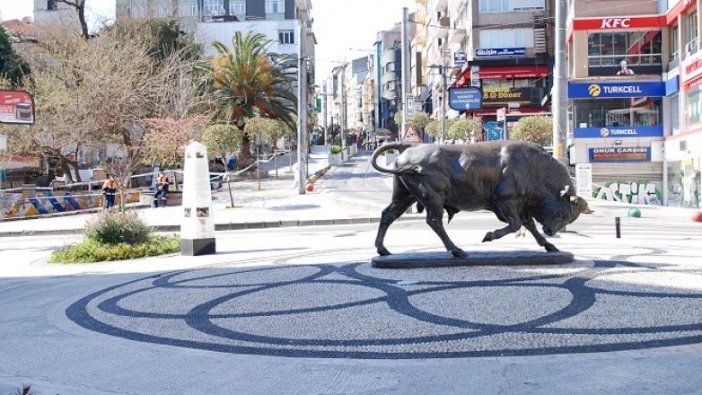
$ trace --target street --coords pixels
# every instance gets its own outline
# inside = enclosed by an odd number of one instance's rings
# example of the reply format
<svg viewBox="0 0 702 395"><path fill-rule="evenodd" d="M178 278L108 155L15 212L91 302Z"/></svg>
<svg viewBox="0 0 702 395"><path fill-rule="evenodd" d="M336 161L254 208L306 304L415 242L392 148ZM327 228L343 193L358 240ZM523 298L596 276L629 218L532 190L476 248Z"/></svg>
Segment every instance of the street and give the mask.
<svg viewBox="0 0 702 395"><path fill-rule="evenodd" d="M574 263L557 266L500 266L403 270L371 269L376 224L302 226L217 232L217 255L197 257L170 256L136 261L82 265L49 265L44 262L52 248L81 236L0 237L0 292L3 296L0 393L7 393L27 382L39 393L84 394L195 393L482 393L697 393L702 381L696 371L702 358L702 258L697 244L702 240L699 224L681 220L684 213L643 208L644 218L622 218L622 239L615 239L612 216L627 211L625 207L594 203L596 214L582 217L550 242L577 256ZM388 178L367 170L367 152L322 178L315 193L283 200L294 207L324 198L337 202L336 216L342 218L355 194L363 194L369 218L389 195ZM460 213L446 228L453 240L467 251L541 250L531 236L515 238L512 234L491 243L480 243L485 232L501 225L490 212ZM443 251L443 245L420 216L393 224L385 243L392 253ZM274 204L268 215L280 215Z"/></svg>

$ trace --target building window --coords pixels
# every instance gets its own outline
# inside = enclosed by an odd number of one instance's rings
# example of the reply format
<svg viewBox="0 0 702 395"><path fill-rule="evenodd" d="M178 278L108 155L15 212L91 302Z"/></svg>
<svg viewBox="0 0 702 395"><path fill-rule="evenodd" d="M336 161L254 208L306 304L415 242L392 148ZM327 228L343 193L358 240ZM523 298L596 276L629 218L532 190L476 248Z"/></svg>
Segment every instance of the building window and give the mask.
<svg viewBox="0 0 702 395"><path fill-rule="evenodd" d="M545 0L480 0L479 5L479 13L496 13L520 11L545 10Z"/></svg>
<svg viewBox="0 0 702 395"><path fill-rule="evenodd" d="M204 0L204 16L212 16L223 15L225 14L224 7L224 0Z"/></svg>
<svg viewBox="0 0 702 395"><path fill-rule="evenodd" d="M47 3L47 9L48 11L52 11L57 10L57 1L55 0L48 0Z"/></svg>
<svg viewBox="0 0 702 395"><path fill-rule="evenodd" d="M265 5L265 10L266 14L286 13L285 12L285 0L266 0Z"/></svg>
<svg viewBox="0 0 702 395"><path fill-rule="evenodd" d="M698 20L697 9L691 11L687 14L685 18L686 28L686 36L685 38L686 46L685 51L690 54L697 52L699 46L698 41L698 25L697 18Z"/></svg>
<svg viewBox="0 0 702 395"><path fill-rule="evenodd" d="M244 0L230 0L230 14L241 15L246 15L246 1Z"/></svg>
<svg viewBox="0 0 702 395"><path fill-rule="evenodd" d="M198 12L198 6L197 1L191 1L191 2L179 5L178 8L178 12L179 16L184 17L189 17L196 16Z"/></svg>
<svg viewBox="0 0 702 395"><path fill-rule="evenodd" d="M588 67L590 76L627 76L637 74L660 74L662 70L662 36L661 31L636 31L632 32L602 33L591 33L588 37Z"/></svg>
<svg viewBox="0 0 702 395"><path fill-rule="evenodd" d="M532 28L517 28L515 29L486 29L480 30L480 48L534 48L534 32Z"/></svg>
<svg viewBox="0 0 702 395"><path fill-rule="evenodd" d="M279 42L282 44L293 44L294 42L294 33L291 29L287 31L279 31Z"/></svg>
<svg viewBox="0 0 702 395"><path fill-rule="evenodd" d="M680 48L678 35L679 33L679 26L680 25L676 24L671 27L670 34L670 59L671 63L675 63L676 66L681 58L680 55Z"/></svg>
<svg viewBox="0 0 702 395"><path fill-rule="evenodd" d="M661 102L660 98L649 98L636 105L632 106L632 99L601 99L579 100L574 101L575 123L575 128L588 128L626 126L661 126Z"/></svg>

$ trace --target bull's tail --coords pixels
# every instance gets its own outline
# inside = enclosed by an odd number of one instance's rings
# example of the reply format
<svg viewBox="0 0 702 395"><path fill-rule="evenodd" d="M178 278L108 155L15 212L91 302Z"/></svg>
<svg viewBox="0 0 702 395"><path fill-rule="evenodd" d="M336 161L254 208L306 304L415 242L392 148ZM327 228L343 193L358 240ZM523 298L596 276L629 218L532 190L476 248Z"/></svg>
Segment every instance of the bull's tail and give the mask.
<svg viewBox="0 0 702 395"><path fill-rule="evenodd" d="M375 150L372 156L371 161L372 166L378 171L395 175L399 175L406 174L408 171L401 169L391 169L382 167L378 165L376 161L379 156L386 151L393 149L397 150L401 153L411 146L411 145L400 142L394 142L385 144Z"/></svg>

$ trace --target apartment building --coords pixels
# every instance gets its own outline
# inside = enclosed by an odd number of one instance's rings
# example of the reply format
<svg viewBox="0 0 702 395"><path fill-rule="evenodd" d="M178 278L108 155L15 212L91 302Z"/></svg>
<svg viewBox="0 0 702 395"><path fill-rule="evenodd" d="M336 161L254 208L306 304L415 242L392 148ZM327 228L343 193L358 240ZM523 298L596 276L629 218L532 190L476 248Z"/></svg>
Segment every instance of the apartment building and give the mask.
<svg viewBox="0 0 702 395"><path fill-rule="evenodd" d="M587 163L591 165L595 186L593 197L642 204L662 204L685 207L700 207L700 161L702 149L702 54L699 50L700 21L698 17L699 1L691 0L668 1L606 0L579 0L570 2L568 28L568 94L570 103L572 144L570 151L570 163Z"/></svg>

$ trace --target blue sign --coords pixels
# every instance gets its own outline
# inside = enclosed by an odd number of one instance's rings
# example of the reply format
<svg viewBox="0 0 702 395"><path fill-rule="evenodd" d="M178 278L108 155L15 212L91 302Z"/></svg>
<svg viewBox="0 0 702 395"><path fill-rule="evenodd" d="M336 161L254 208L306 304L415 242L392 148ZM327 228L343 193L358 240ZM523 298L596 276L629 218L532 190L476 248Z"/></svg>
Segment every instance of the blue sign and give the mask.
<svg viewBox="0 0 702 395"><path fill-rule="evenodd" d="M476 49L476 56L480 57L501 56L522 56L526 55L526 49L522 47L515 48L484 48Z"/></svg>
<svg viewBox="0 0 702 395"><path fill-rule="evenodd" d="M494 121L484 122L483 128L485 131L485 136L487 141L502 140L504 139L504 132L503 123Z"/></svg>
<svg viewBox="0 0 702 395"><path fill-rule="evenodd" d="M678 77L677 75L672 78L666 81L665 83L666 93L665 91L667 97L674 94L678 92L679 90L679 75Z"/></svg>
<svg viewBox="0 0 702 395"><path fill-rule="evenodd" d="M643 162L650 161L651 156L650 147L600 147L596 148L589 148L589 156L590 162Z"/></svg>
<svg viewBox="0 0 702 395"><path fill-rule="evenodd" d="M454 55L454 66L462 66L466 63L467 59L466 53L462 51L457 51L459 52L454 52L453 57Z"/></svg>
<svg viewBox="0 0 702 395"><path fill-rule="evenodd" d="M457 111L474 110L480 109L482 106L482 101L483 95L481 89L477 87L461 87L459 88L449 88L449 101L448 103L450 108Z"/></svg>
<svg viewBox="0 0 702 395"><path fill-rule="evenodd" d="M575 83L570 82L568 85L568 97L572 99L576 98L621 98L644 97L663 97L666 93L665 83L661 81L651 82L631 82Z"/></svg>
<svg viewBox="0 0 702 395"><path fill-rule="evenodd" d="M573 138L612 138L643 137L663 137L663 126L649 126L645 127L639 126L609 126L607 127L585 128L577 128L573 130Z"/></svg>

